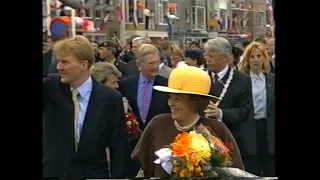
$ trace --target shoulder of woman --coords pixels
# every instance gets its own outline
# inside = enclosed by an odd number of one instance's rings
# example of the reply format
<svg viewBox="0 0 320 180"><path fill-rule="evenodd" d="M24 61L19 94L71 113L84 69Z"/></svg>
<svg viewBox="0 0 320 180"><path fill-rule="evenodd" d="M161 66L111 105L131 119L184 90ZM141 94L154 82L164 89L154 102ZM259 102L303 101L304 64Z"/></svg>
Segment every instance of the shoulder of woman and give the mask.
<svg viewBox="0 0 320 180"><path fill-rule="evenodd" d="M150 121L148 125L150 124L150 126L157 126L161 124L166 124L165 122L172 120L170 113L165 113L167 114L160 114L156 116L153 117Z"/></svg>
<svg viewBox="0 0 320 180"><path fill-rule="evenodd" d="M269 73L271 72L267 73L266 72L265 76L270 76L271 78L275 78L275 74L273 73Z"/></svg>

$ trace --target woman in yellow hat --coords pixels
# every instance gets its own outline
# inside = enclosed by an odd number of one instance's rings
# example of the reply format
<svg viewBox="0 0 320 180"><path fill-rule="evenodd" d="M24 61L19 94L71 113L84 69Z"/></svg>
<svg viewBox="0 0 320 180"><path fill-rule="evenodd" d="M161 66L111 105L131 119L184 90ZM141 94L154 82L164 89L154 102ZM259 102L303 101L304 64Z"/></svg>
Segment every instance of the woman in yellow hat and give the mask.
<svg viewBox="0 0 320 180"><path fill-rule="evenodd" d="M233 167L243 169L243 165L238 146L233 136L226 126L221 122L215 119L210 119L200 116L204 111L211 100L215 102L220 100L219 98L214 96L208 95L211 87L211 81L209 75L204 71L199 68L190 66L184 66L173 70L169 77L168 83L168 87L160 86L154 86L154 89L159 91L171 93L168 103L171 109L171 114L162 114L155 117L148 124L131 155L132 159L140 161L145 178L156 177L169 177L170 175L159 165L154 164L155 157L154 152L172 143L177 135L182 132L194 130L192 129L201 123L206 126L218 137L225 143L231 143L233 147L231 155L233 162Z"/></svg>

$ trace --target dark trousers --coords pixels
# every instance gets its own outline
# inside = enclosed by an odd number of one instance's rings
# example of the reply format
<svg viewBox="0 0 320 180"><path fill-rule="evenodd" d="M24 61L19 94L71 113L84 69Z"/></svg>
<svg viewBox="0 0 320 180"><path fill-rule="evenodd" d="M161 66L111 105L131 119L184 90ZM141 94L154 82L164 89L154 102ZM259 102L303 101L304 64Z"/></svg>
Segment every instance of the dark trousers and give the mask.
<svg viewBox="0 0 320 180"><path fill-rule="evenodd" d="M125 155L126 157L124 170L125 172L125 177L130 179L135 178L137 174L140 169L141 165L140 165L139 161L131 160L131 154L135 147L137 142L137 140L133 140L128 143L128 146L127 146Z"/></svg>
<svg viewBox="0 0 320 180"><path fill-rule="evenodd" d="M257 151L256 155L247 155L243 156L243 160L246 171L254 174L259 176L270 177L274 177L275 175L275 164L274 155L270 155L268 151L267 131L266 120L267 119L258 119L260 120L256 120L256 129Z"/></svg>

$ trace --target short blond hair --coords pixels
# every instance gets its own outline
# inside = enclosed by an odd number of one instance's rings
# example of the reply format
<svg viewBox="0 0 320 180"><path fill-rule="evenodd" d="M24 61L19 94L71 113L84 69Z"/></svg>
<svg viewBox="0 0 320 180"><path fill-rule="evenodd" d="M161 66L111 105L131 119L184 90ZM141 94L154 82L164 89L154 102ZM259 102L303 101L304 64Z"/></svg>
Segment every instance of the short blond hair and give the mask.
<svg viewBox="0 0 320 180"><path fill-rule="evenodd" d="M116 66L111 63L107 62L100 62L93 64L91 68L90 67L90 72L93 78L98 81L101 82L105 81L110 75L114 75L120 78L122 75L122 73L118 70Z"/></svg>
<svg viewBox="0 0 320 180"><path fill-rule="evenodd" d="M262 69L264 73L269 73L270 71L270 67L268 55L267 50L266 50L264 45L261 43L255 42L253 42L247 46L244 53L243 54L243 60L238 64L239 70L240 71L248 74L250 71L250 66L249 59L252 52L257 49L261 52L265 59L265 61L262 66Z"/></svg>
<svg viewBox="0 0 320 180"><path fill-rule="evenodd" d="M150 44L142 44L138 51L136 57L137 55L137 61L138 63L146 61L145 60L145 56L149 55L150 54L156 54L160 56L160 52L159 52L158 48Z"/></svg>
<svg viewBox="0 0 320 180"><path fill-rule="evenodd" d="M54 54L58 55L62 55L71 54L75 56L79 61L88 61L88 66L91 67L95 60L95 55L93 47L88 39L83 36L77 35L77 36L69 38L64 39L59 41L54 45L53 50Z"/></svg>

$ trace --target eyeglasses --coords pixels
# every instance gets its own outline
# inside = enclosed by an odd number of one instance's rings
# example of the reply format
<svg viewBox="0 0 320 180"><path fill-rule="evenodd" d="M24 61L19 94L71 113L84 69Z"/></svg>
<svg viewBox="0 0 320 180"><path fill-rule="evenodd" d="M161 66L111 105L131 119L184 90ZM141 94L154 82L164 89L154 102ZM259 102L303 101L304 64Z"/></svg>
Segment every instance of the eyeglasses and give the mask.
<svg viewBox="0 0 320 180"><path fill-rule="evenodd" d="M160 61L148 62L144 62L144 64L151 66L158 65L156 66L160 65L161 61L159 60Z"/></svg>
<svg viewBox="0 0 320 180"><path fill-rule="evenodd" d="M219 58L219 55L217 55L213 53L204 53L204 56L205 58L209 57L215 59Z"/></svg>

